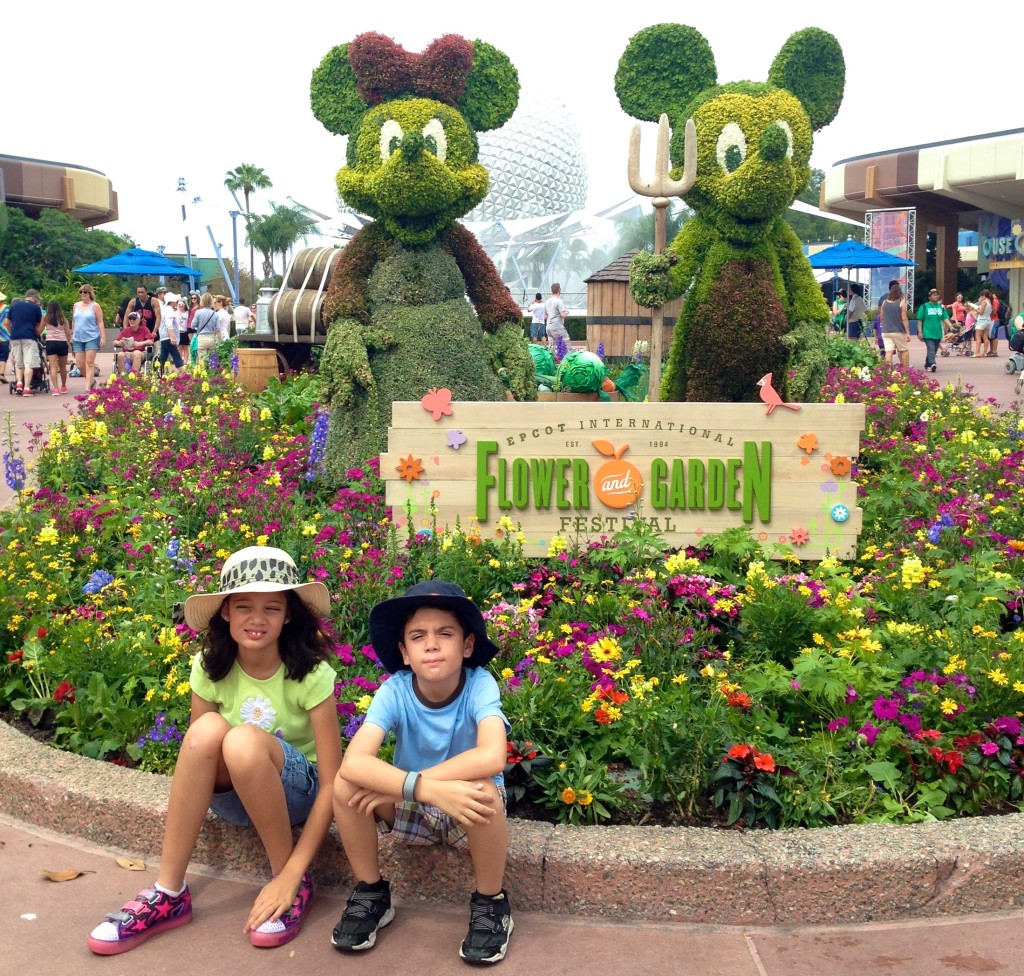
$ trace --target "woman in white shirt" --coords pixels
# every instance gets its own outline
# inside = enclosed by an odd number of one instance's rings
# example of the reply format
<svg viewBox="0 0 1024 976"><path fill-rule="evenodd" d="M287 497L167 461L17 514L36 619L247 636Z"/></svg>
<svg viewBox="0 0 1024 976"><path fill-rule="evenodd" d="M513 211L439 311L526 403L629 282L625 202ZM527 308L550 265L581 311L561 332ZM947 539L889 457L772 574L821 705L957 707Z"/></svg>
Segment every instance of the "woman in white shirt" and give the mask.
<svg viewBox="0 0 1024 976"><path fill-rule="evenodd" d="M219 337L218 341L225 341L230 337L231 329L231 317L228 308L229 301L227 296L219 295L214 298L214 307L217 313L217 330Z"/></svg>

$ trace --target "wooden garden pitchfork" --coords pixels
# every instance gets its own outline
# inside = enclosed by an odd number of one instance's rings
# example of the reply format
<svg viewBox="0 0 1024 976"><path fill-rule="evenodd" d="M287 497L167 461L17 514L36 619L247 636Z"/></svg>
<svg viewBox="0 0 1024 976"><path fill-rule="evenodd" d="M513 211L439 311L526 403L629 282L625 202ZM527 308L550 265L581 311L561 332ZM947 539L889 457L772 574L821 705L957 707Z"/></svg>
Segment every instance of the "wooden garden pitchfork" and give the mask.
<svg viewBox="0 0 1024 976"><path fill-rule="evenodd" d="M684 135L684 163L682 180L670 179L669 146L670 129L667 114L662 114L659 119L654 177L649 180L640 180L640 157L641 127L639 123L634 125L630 137L628 163L628 178L631 189L638 194L651 197L655 213L655 239L654 254L664 254L666 245L666 211L671 196L682 197L694 185L697 166L696 127L692 119L687 119ZM654 306L652 310L652 324L650 350L649 390L648 397L652 403L660 400L661 365L663 352L663 306Z"/></svg>

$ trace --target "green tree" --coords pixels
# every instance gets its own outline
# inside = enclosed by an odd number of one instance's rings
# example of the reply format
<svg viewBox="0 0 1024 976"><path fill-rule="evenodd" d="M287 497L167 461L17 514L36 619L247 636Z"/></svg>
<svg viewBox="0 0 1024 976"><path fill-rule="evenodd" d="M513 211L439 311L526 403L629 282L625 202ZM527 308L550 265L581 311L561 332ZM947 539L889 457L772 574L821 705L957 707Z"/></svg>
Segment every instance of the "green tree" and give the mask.
<svg viewBox="0 0 1024 976"><path fill-rule="evenodd" d="M853 228L849 225L830 219L787 209L784 217L802 242L831 240L840 241L845 240ZM812 169L811 181L807 188L796 199L818 208L820 201L820 190L825 178L824 170Z"/></svg>
<svg viewBox="0 0 1024 976"><path fill-rule="evenodd" d="M616 218L615 223L617 238L612 259L635 249L654 251L655 212L653 211L639 218ZM681 228L692 215L692 211L680 201L673 201L666 210L666 242L671 242Z"/></svg>
<svg viewBox="0 0 1024 976"><path fill-rule="evenodd" d="M247 239L250 245L260 251L263 259L264 282L268 284L273 274L273 259L276 254L282 255L282 265L287 252L299 239L303 240L316 230L316 221L301 208L281 205L271 202L272 213L265 215L258 215L252 218L247 230Z"/></svg>
<svg viewBox="0 0 1024 976"><path fill-rule="evenodd" d="M106 258L135 245L130 238L99 229L87 229L73 217L53 209L44 210L38 218L28 217L17 207L8 207L8 229L0 239L0 273L20 290L33 287L46 291L65 286L71 269Z"/></svg>
<svg viewBox="0 0 1024 976"><path fill-rule="evenodd" d="M250 204L250 195L257 190L268 189L272 187L272 182L263 169L252 164L243 163L226 173L224 184L233 193L242 192L244 197L245 217L248 232L252 219ZM250 280L255 280L253 246L250 242ZM254 294L250 293L250 302L255 300Z"/></svg>

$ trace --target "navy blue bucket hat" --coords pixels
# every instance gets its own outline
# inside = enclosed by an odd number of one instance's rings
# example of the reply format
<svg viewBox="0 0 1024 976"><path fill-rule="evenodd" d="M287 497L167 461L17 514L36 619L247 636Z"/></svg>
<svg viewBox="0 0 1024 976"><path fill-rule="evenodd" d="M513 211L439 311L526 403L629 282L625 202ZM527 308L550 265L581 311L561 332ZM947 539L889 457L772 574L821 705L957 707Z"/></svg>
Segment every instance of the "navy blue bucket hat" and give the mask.
<svg viewBox="0 0 1024 976"><path fill-rule="evenodd" d="M409 669L403 662L399 642L404 638L404 624L414 612L423 607L432 607L451 611L460 619L467 633L472 633L475 639L473 652L464 665L468 667L480 667L485 665L499 653L499 647L488 638L485 622L481 612L457 584L439 580L431 580L411 586L402 596L385 600L373 607L370 613L370 637L373 648L384 668L390 673Z"/></svg>

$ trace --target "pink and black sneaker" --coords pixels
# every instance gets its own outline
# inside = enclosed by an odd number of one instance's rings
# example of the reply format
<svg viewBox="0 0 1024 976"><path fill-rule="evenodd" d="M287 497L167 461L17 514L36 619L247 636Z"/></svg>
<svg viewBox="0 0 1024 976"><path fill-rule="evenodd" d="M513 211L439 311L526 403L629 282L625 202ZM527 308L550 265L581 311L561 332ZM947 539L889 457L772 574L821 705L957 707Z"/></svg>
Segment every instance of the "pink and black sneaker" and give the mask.
<svg viewBox="0 0 1024 976"><path fill-rule="evenodd" d="M187 886L179 895L170 895L155 888L144 889L118 912L106 915L106 920L93 930L88 940L88 948L96 954L113 955L131 950L152 935L184 925L192 920L192 907L190 893Z"/></svg>
<svg viewBox="0 0 1024 976"><path fill-rule="evenodd" d="M271 948L283 945L294 939L299 933L313 897L313 886L310 874L306 872L303 876L295 899L291 908L280 916L277 920L264 922L250 933L251 944L256 947Z"/></svg>

